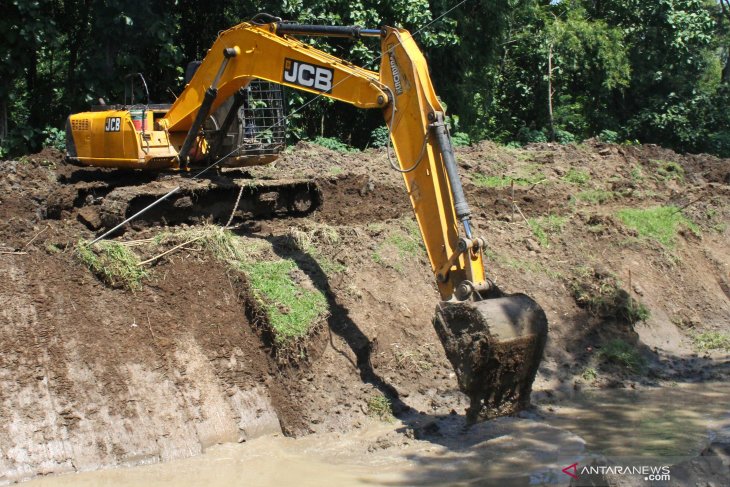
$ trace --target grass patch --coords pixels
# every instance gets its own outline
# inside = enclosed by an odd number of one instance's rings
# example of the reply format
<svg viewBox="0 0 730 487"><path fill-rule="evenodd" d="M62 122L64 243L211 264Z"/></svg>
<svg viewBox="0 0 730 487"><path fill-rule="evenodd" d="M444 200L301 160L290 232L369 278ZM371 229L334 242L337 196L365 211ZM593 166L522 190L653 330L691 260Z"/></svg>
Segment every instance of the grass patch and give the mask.
<svg viewBox="0 0 730 487"><path fill-rule="evenodd" d="M643 171L639 165L634 165L630 173L630 177L633 182L635 183L639 183L643 181L644 179Z"/></svg>
<svg viewBox="0 0 730 487"><path fill-rule="evenodd" d="M206 225L188 229L169 232L162 232L155 237L154 241L155 245L174 245L189 241L194 241L194 245L209 252L216 258L232 267L236 267L238 263L252 258L260 254L266 244L260 241L245 241L229 231L214 225Z"/></svg>
<svg viewBox="0 0 730 487"><path fill-rule="evenodd" d="M391 400L381 393L376 393L367 401L367 414L372 417L387 422L393 422L395 418L394 419Z"/></svg>
<svg viewBox="0 0 730 487"><path fill-rule="evenodd" d="M425 372L431 370L434 365L430 359L429 361L429 349L428 345L422 345L414 349L409 348L396 343L393 346L392 352L396 367L402 370L409 370Z"/></svg>
<svg viewBox="0 0 730 487"><path fill-rule="evenodd" d="M404 258L409 258L417 256L425 249L419 227L416 221L412 219L406 219L402 221L402 229L392 234L386 238L386 242L396 248L400 256Z"/></svg>
<svg viewBox="0 0 730 487"><path fill-rule="evenodd" d="M388 265L400 272L404 271L401 262L414 259L425 252L425 246L423 243L418 225L415 220L408 219L403 221L403 228L397 229L388 235L372 254L372 260L376 263L383 265ZM389 262L385 255L388 248L395 250L396 258L396 262Z"/></svg>
<svg viewBox="0 0 730 487"><path fill-rule="evenodd" d="M646 364L644 359L634 347L624 341L619 339L615 339L604 345L600 351L601 357L606 361L626 368L634 372L640 372Z"/></svg>
<svg viewBox="0 0 730 487"><path fill-rule="evenodd" d="M657 169L656 170L658 179L665 181L675 180L679 182L683 182L685 178L685 172L683 167L676 162L663 160L651 160L651 162L656 165Z"/></svg>
<svg viewBox="0 0 730 487"><path fill-rule="evenodd" d="M472 177L472 182L477 186L489 188L501 188L510 187L513 182L515 186L531 186L545 180L547 178L541 173L534 173L529 175L517 177L501 175L503 176L490 176L480 173L475 173Z"/></svg>
<svg viewBox="0 0 730 487"><path fill-rule="evenodd" d="M699 236L700 232L699 227L684 216L679 208L672 206L659 206L646 209L628 209L620 210L617 214L625 225L637 231L640 237L653 239L670 248L674 246L677 232L682 227L686 227Z"/></svg>
<svg viewBox="0 0 730 487"><path fill-rule="evenodd" d="M578 305L588 310L592 315L624 321L632 324L650 319L650 311L644 304L636 300L623 289L619 280L612 276L605 276L595 281L586 276L571 284L573 296Z"/></svg>
<svg viewBox="0 0 730 487"><path fill-rule="evenodd" d="M79 241L76 246L76 253L81 261L103 282L111 287L128 289L133 291L141 289L143 279L149 276L147 271L139 265L140 260L134 252L127 247L117 242L107 241L102 241L93 246L83 241Z"/></svg>
<svg viewBox="0 0 730 487"><path fill-rule="evenodd" d="M285 344L295 339L305 337L309 332L312 325L325 314L328 308L325 296L318 290L311 290L302 287L292 279L292 274L298 267L294 261L289 259L284 260L252 262L242 263L240 267L247 275L255 297L267 312L278 344Z"/></svg>
<svg viewBox="0 0 730 487"><path fill-rule="evenodd" d="M691 336L695 348L701 351L719 350L730 352L730 334L721 332L709 332L697 333Z"/></svg>
<svg viewBox="0 0 730 487"><path fill-rule="evenodd" d="M490 249L485 249L485 256L489 259L510 268L525 272L537 273L541 273L558 280L564 276L559 272L548 268L541 263L530 260L515 259L498 254Z"/></svg>
<svg viewBox="0 0 730 487"><path fill-rule="evenodd" d="M575 196L578 200L590 203L597 204L602 204L614 198L616 194L611 191L602 190L596 189L591 190L585 190L580 192Z"/></svg>
<svg viewBox="0 0 730 487"><path fill-rule="evenodd" d="M598 375L596 369L592 367L589 367L585 369L581 375L581 378L587 382L592 382L597 379Z"/></svg>
<svg viewBox="0 0 730 487"><path fill-rule="evenodd" d="M569 183L579 185L583 185L590 181L590 174L585 170L571 168L562 178L563 181Z"/></svg>
<svg viewBox="0 0 730 487"><path fill-rule="evenodd" d="M326 298L322 292L314 287L310 289L295 280L295 275L299 267L293 259L283 259L267 260L265 253L268 244L264 241L241 238L229 231L213 225L207 225L191 229L160 234L156 239L157 243L169 245L196 239L194 245L209 252L217 259L227 265L230 269L244 273L248 278L254 297L267 313L276 343L280 345L285 345L299 338L305 337L316 323L327 313L328 307Z"/></svg>
<svg viewBox="0 0 730 487"><path fill-rule="evenodd" d="M344 273L347 269L344 265L324 255L320 247L335 245L340 242L340 236L337 228L324 224L315 224L312 226L304 229L290 228L288 234L296 247L302 252L309 255L316 260L323 272L327 274Z"/></svg>
<svg viewBox="0 0 730 487"><path fill-rule="evenodd" d="M550 242L549 236L552 235L561 233L568 218L555 215L549 215L548 217L532 218L527 221L533 234L538 240L541 246L548 247Z"/></svg>

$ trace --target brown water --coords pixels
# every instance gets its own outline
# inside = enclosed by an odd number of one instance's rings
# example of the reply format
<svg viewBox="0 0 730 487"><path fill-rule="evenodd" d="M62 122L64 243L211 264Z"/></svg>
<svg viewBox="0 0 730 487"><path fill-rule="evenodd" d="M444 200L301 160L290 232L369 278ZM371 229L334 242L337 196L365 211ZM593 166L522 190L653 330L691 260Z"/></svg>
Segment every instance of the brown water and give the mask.
<svg viewBox="0 0 730 487"><path fill-rule="evenodd" d="M642 390L618 389L587 391L557 408L554 413L547 413L546 422L551 425L573 431L585 440L589 451L612 457L633 457L662 460L677 457L684 458L694 456L706 446L716 432L724 430L730 432L730 383L706 383L702 384L682 384Z"/></svg>
<svg viewBox="0 0 730 487"><path fill-rule="evenodd" d="M711 439L713 431L730 430L730 383L681 385L637 391L621 389L585 392L549 411L544 406L545 419L535 420L506 418L482 424L463 432L463 418L451 417L439 420L440 433L425 440L416 440L403 433L408 427L400 422L391 424L373 422L365 427L347 434L314 435L298 439L270 436L239 444L229 444L210 448L201 456L168 463L41 478L25 484L29 487L94 486L269 486L444 485L480 485L486 483L504 485L540 485L567 482L560 469L591 454L663 462L667 460L695 456Z"/></svg>

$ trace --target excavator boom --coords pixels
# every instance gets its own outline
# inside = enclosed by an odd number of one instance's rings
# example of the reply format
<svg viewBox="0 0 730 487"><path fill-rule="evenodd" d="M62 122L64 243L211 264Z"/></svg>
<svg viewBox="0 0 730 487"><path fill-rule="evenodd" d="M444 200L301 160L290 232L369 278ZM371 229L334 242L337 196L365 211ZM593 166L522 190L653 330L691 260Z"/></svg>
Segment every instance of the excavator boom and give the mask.
<svg viewBox="0 0 730 487"><path fill-rule="evenodd" d="M208 117L255 78L342 101L360 108L381 108L390 133L393 157L389 146L388 156L392 166L403 174L405 186L420 228L441 298L433 324L457 373L460 387L471 398L470 419L475 419L484 408L488 414L508 414L528 404L531 388L545 343L548 325L542 309L526 295L507 296L486 279L483 260L484 239L474 236L470 210L462 188L442 106L433 89L426 60L408 31L387 26L377 31L354 27L314 26L272 22L267 24L243 23L221 33L179 98L168 110L148 113L141 131L134 125L129 109L77 114L69 117L69 156L88 165L122 167L183 169L200 162L209 163L210 145L201 130ZM297 40L302 35L350 37L379 36L382 50L379 73L361 68Z"/></svg>

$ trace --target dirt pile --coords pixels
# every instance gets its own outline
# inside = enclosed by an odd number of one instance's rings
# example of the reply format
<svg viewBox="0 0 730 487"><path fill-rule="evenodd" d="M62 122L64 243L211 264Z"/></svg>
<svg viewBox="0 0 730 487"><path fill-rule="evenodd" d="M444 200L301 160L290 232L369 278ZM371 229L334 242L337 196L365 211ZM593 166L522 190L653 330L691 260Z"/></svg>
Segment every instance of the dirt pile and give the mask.
<svg viewBox="0 0 730 487"><path fill-rule="evenodd" d="M234 217L234 237L250 257L248 271L277 269L303 293L320 293L323 310L295 365L277 360L275 339L264 337L252 321L251 306L270 303L247 292L246 277L198 241L184 244L148 265L139 290L111 289L100 282L78 258L78 241L96 236L103 209L115 191L129 191L139 180L164 186L167 176L79 168L65 165L54 152L1 163L5 174L0 182L0 294L4 303L0 323L0 481L10 481L39 474L163 460L196 454L211 443L244 440L265 431L280 430L290 434L350 430L391 412L417 424L464 411L470 402L461 392L431 322L438 294L407 204L401 176L388 170L384 152L340 153L302 143L275 164L230 174L238 179L307 181L318 201L301 213L252 213L244 205ZM727 380L730 364L721 338L730 333L730 257L727 246L730 211L729 161L706 156L684 156L652 146L541 145L515 150L486 143L457 150L467 194L476 214L477 233L488 240L488 272L506 292L526 292L544 308L551 326L545 356L532 397L545 404L576 388L663 385L672 381ZM173 249L160 235L182 229L195 229L203 220L226 223L239 191L227 189L212 217L176 209L180 218L166 219L163 212L130 228L116 240L145 260ZM286 319L294 310L281 304L275 309ZM186 202L195 207L194 190Z"/></svg>

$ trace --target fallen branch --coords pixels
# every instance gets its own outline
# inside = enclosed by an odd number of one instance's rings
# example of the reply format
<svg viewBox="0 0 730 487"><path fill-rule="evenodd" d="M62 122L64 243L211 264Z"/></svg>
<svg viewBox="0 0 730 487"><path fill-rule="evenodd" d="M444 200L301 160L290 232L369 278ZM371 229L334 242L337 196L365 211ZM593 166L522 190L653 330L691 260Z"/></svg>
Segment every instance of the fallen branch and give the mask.
<svg viewBox="0 0 730 487"><path fill-rule="evenodd" d="M147 244L154 242L155 238L148 238L146 239L142 239L120 242L120 244L128 247L139 246Z"/></svg>
<svg viewBox="0 0 730 487"><path fill-rule="evenodd" d="M205 236L199 236L195 238L180 244L162 253L144 261L139 263L138 266L141 266L150 263L159 259L187 245L203 238Z"/></svg>
<svg viewBox="0 0 730 487"><path fill-rule="evenodd" d="M673 214L679 213L680 212L692 205L700 201L709 195L706 193L695 199L689 202L684 205L679 207L675 210Z"/></svg>
<svg viewBox="0 0 730 487"><path fill-rule="evenodd" d="M50 228L50 226L47 226L41 230L30 240L20 249L22 250L29 246L34 240L44 232Z"/></svg>
<svg viewBox="0 0 730 487"><path fill-rule="evenodd" d="M523 218L525 222L528 226L529 227L530 225L528 220L523 213L517 204L513 202L514 207L516 208L519 213Z"/></svg>

